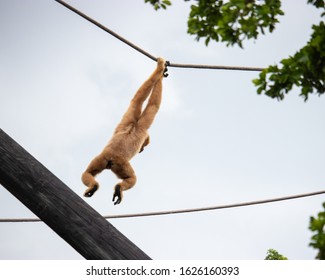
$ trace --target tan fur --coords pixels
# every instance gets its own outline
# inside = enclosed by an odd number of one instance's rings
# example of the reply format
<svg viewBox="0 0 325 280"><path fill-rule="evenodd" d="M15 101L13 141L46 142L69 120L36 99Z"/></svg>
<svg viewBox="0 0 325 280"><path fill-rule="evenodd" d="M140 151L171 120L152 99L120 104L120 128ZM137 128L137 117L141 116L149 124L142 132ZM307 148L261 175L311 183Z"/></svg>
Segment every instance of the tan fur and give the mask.
<svg viewBox="0 0 325 280"><path fill-rule="evenodd" d="M112 137L101 153L92 160L86 170L82 175L82 182L88 187L83 196L90 197L96 192L99 187L98 183L94 177L105 169L110 169L116 176L122 180L115 187L113 198L114 204L119 204L123 196L123 191L130 189L136 184L136 176L134 171L129 162L131 158L138 153L143 151L144 147L149 144L149 136L147 132L154 120L154 118L159 109L162 97L162 82L165 65L165 60L162 58L158 58L156 69L137 91L121 121L116 128ZM146 108L142 112L142 105L150 95Z"/></svg>

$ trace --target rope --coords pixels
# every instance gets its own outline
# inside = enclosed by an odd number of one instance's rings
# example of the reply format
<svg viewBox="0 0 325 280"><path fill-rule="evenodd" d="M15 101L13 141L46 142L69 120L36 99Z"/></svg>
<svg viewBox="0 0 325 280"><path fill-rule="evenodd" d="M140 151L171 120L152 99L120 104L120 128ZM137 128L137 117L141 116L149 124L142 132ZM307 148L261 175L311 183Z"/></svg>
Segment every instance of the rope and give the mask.
<svg viewBox="0 0 325 280"><path fill-rule="evenodd" d="M95 25L131 47L146 56L152 60L157 61L157 57L154 56L149 53L113 31L88 16L80 11L61 0L54 0L57 2L61 4L67 8ZM169 67L185 68L204 69L230 70L249 71L261 71L265 68L257 67L252 67L232 66L210 65L187 64L171 63L170 61Z"/></svg>
<svg viewBox="0 0 325 280"><path fill-rule="evenodd" d="M235 208L263 204L288 200L298 199L301 198L325 194L325 190L320 191L295 195L275 198L262 200L254 201L239 203L224 205L196 208L164 211L154 212L138 213L132 214L110 215L102 216L106 219L113 219L128 218L141 217L156 216L176 214L180 214L205 211L218 210L230 208ZM35 218L20 218L14 219L0 219L0 223L7 222L15 223L22 222L39 222L42 220Z"/></svg>

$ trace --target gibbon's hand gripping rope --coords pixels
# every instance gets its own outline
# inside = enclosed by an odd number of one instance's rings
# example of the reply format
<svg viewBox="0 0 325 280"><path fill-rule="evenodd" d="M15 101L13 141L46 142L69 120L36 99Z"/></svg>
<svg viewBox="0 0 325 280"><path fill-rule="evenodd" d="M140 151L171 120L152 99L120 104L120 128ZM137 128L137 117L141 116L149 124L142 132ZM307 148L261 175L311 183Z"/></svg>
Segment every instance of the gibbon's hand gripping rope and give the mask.
<svg viewBox="0 0 325 280"><path fill-rule="evenodd" d="M63 1L59 0L54 0L57 2L61 4L70 10L82 17L113 36L131 47L149 58L157 62L157 58L141 48L124 38L115 32L106 27L75 8L71 6ZM265 68L258 67L254 67L232 66L209 65L189 64L185 64L173 63L169 62L168 66L171 67L184 68L207 69L228 70L251 71L261 71Z"/></svg>

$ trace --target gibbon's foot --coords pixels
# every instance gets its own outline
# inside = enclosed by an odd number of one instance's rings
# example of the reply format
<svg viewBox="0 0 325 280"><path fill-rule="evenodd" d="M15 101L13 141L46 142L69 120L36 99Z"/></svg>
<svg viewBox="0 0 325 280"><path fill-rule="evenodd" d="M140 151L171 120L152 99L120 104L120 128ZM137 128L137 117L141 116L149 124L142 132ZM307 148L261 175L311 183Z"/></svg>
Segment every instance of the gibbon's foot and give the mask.
<svg viewBox="0 0 325 280"><path fill-rule="evenodd" d="M121 187L120 185L116 185L115 188L115 192L114 192L112 201L114 202L114 205L120 204L120 203L122 200ZM117 199L115 202L115 198L117 197Z"/></svg>
<svg viewBox="0 0 325 280"><path fill-rule="evenodd" d="M157 63L161 65L161 66L165 64L165 59L161 57L158 57L157 59Z"/></svg>
<svg viewBox="0 0 325 280"><path fill-rule="evenodd" d="M165 61L165 66L163 74L164 77L167 78L169 74L166 72L168 72L168 68L167 68L170 64L170 62L169 61Z"/></svg>
<svg viewBox="0 0 325 280"><path fill-rule="evenodd" d="M84 196L87 197L91 197L98 189L98 185L93 185L95 186L90 187L85 191Z"/></svg>
<svg viewBox="0 0 325 280"><path fill-rule="evenodd" d="M164 58L160 57L158 57L157 60L158 68L161 70L165 69L165 64L166 62Z"/></svg>

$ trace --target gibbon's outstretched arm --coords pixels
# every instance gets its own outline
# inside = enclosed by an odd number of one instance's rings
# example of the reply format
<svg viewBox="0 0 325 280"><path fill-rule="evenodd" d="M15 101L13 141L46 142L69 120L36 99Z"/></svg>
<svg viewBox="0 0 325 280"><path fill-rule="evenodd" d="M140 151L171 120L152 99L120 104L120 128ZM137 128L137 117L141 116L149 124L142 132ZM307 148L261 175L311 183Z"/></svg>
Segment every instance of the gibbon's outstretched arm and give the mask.
<svg viewBox="0 0 325 280"><path fill-rule="evenodd" d="M162 58L158 58L157 62L157 66L154 71L138 90L131 101L129 106L115 130L111 139L100 154L93 159L85 171L82 175L82 181L87 187L84 196L89 198L99 189L99 183L95 180L95 176L105 169L110 169L121 181L115 187L113 197L114 204L118 204L122 201L123 195L123 191L130 189L136 184L136 176L134 171L129 162L132 157L138 153L142 152L145 146L149 145L149 139L148 130L152 124L161 104L162 94L162 80L166 71L166 61ZM142 110L143 103L149 97L146 108Z"/></svg>

